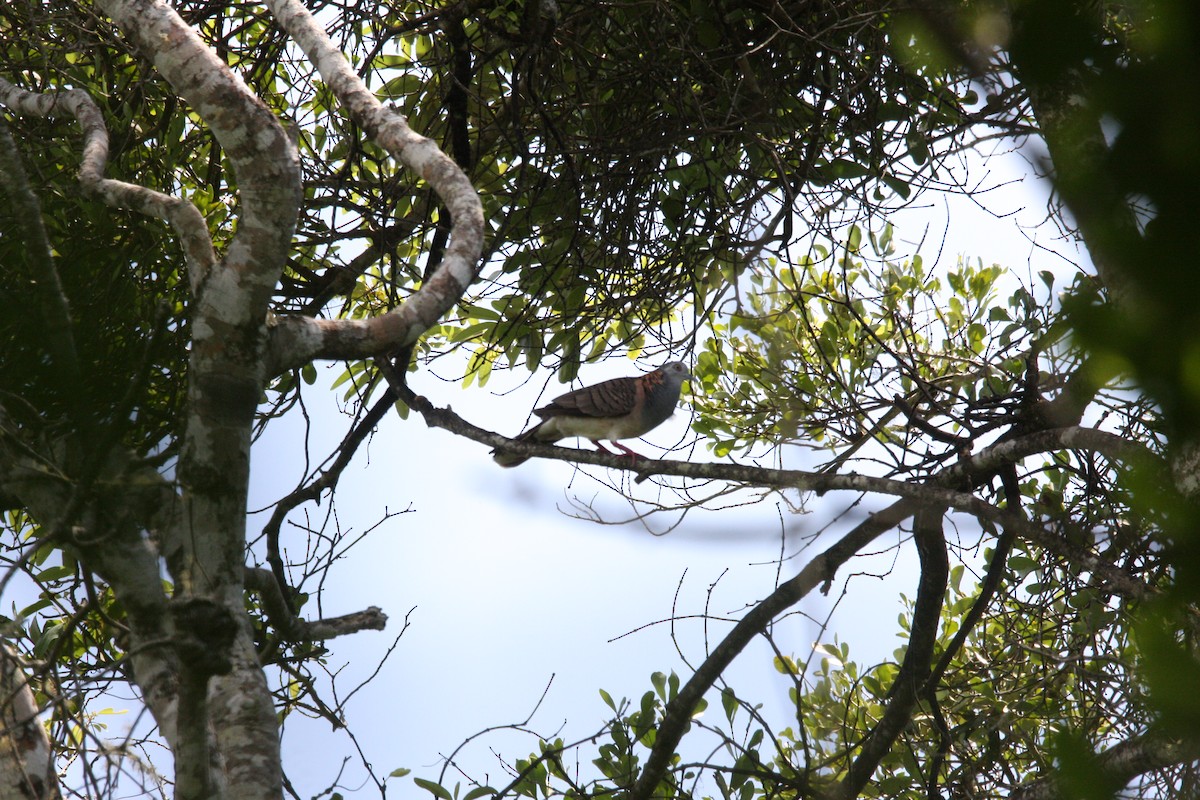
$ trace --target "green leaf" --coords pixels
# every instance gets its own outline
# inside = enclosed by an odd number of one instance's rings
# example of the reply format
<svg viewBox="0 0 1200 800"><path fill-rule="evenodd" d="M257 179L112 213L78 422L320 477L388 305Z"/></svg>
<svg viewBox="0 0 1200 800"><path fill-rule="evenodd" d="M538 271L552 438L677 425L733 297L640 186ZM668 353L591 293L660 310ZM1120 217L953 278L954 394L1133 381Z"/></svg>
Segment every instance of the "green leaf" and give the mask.
<svg viewBox="0 0 1200 800"><path fill-rule="evenodd" d="M19 610L16 615L20 618L26 618L31 616L37 612L52 605L53 601L51 597L47 596L43 597L31 604Z"/></svg>
<svg viewBox="0 0 1200 800"><path fill-rule="evenodd" d="M722 772L720 771L714 771L713 776L720 792L723 798L727 800L731 797L728 784Z"/></svg>
<svg viewBox="0 0 1200 800"><path fill-rule="evenodd" d="M929 160L930 155L929 144L926 135L918 130L913 130L907 135L906 139L908 147L908 154L918 166L923 165Z"/></svg>
<svg viewBox="0 0 1200 800"><path fill-rule="evenodd" d="M846 247L851 252L858 252L861 248L863 235L862 230L858 225L852 225L846 240Z"/></svg>
<svg viewBox="0 0 1200 800"><path fill-rule="evenodd" d="M828 166L828 172L835 178L840 180L864 177L870 174L869 168L860 163L843 158L839 158L832 161Z"/></svg>
<svg viewBox="0 0 1200 800"><path fill-rule="evenodd" d="M36 580L41 583L59 580L74 576L75 570L73 567L64 565L46 568L36 574Z"/></svg>
<svg viewBox="0 0 1200 800"><path fill-rule="evenodd" d="M432 781L415 777L414 782L420 787L430 791L433 795L441 800L454 800L453 796L447 789Z"/></svg>
<svg viewBox="0 0 1200 800"><path fill-rule="evenodd" d="M388 80L380 90L378 94L381 99L399 99L419 93L424 85L417 74L407 73Z"/></svg>
<svg viewBox="0 0 1200 800"><path fill-rule="evenodd" d="M398 768L389 773L389 777L393 777L398 778L406 776L411 773L411 769L405 768Z"/></svg>
<svg viewBox="0 0 1200 800"><path fill-rule="evenodd" d="M776 671L782 674L794 677L802 673L795 661L790 656L777 656L773 661ZM835 650L826 645L817 645L815 649L840 661L840 657Z"/></svg>
<svg viewBox="0 0 1200 800"><path fill-rule="evenodd" d="M731 724L739 707L739 703L733 690L729 688L722 689L721 698L723 707L728 720Z"/></svg>
<svg viewBox="0 0 1200 800"><path fill-rule="evenodd" d="M666 690L666 676L664 673L655 671L651 677L651 681L659 697L665 701L669 699Z"/></svg>
<svg viewBox="0 0 1200 800"><path fill-rule="evenodd" d="M1009 568L1016 572L1018 576L1022 577L1035 570L1039 567L1038 562L1026 556L1018 555L1014 555L1009 557L1007 564Z"/></svg>

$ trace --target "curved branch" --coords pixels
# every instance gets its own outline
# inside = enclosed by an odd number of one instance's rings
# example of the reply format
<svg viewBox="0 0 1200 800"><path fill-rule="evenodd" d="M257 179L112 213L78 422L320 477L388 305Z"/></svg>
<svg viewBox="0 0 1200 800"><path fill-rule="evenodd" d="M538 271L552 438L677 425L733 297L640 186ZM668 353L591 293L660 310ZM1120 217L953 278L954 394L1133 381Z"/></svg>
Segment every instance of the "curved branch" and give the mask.
<svg viewBox="0 0 1200 800"><path fill-rule="evenodd" d="M298 150L272 112L170 6L160 0L99 0L98 4L128 38L146 55L175 91L193 107L218 140L238 179L240 225L225 257L236 273L220 276L237 284L220 292L224 303L239 312L244 306L257 311L261 323L270 294L280 274L299 213L302 196Z"/></svg>
<svg viewBox="0 0 1200 800"><path fill-rule="evenodd" d="M91 97L80 88L48 93L38 93L23 90L0 77L0 102L19 114L41 117L50 117L65 114L75 119L83 130L84 140L79 175L80 185L84 192L115 208L125 208L166 221L179 238L187 263L191 283L194 293L216 262L216 257L203 215L192 203L147 187L104 177L108 159L109 145L108 132L99 108Z"/></svg>
<svg viewBox="0 0 1200 800"><path fill-rule="evenodd" d="M847 800L858 796L903 729L910 721L919 696L929 674L949 575L949 561L942 524L945 508L922 506L915 514L913 528L920 564L920 578L914 607L908 647L891 689L890 698L879 721L861 743L859 755L854 759L840 787L840 795Z"/></svg>
<svg viewBox="0 0 1200 800"><path fill-rule="evenodd" d="M927 797L932 798L940 796L938 790L938 777L952 744L950 731L941 710L937 694L938 687L947 668L965 644L969 636L981 619L1002 581L1015 537L1013 529L1005 526L998 537L985 575L979 586L978 595L966 614L961 620L957 631L949 644L940 656L922 688L922 694L929 706L940 736L938 747L931 760L927 778ZM1021 500L1015 469L1007 467L1001 474L1009 510L1019 509Z"/></svg>
<svg viewBox="0 0 1200 800"><path fill-rule="evenodd" d="M303 503L318 499L325 491L336 487L345 468L349 465L361 444L394 405L397 395L393 388L389 386L368 412L360 419L337 447L333 463L310 482L297 488L277 502L270 518L263 529L267 545L267 561L271 568L281 600L290 615L292 607L290 599L285 599L284 590L288 585L286 570L280 551L279 542L281 526L289 513Z"/></svg>
<svg viewBox="0 0 1200 800"><path fill-rule="evenodd" d="M205 796L211 787L225 787L231 797L273 797L281 793L277 720L244 607L243 573L252 422L264 382L264 350L268 302L285 264L302 199L298 150L270 110L163 0L97 0L116 26L151 60L176 93L194 109L219 142L238 179L239 219L236 234L222 257L206 275L194 276L187 418L177 474L184 491L180 555L171 566L181 596L207 598L227 608L238 622L229 651L230 669L223 674L194 676L179 683L179 708L188 710L186 726L182 712L174 750L177 775L193 776L179 794Z"/></svg>
<svg viewBox="0 0 1200 800"><path fill-rule="evenodd" d="M401 114L382 105L366 87L306 8L297 0L268 0L268 5L281 26L315 64L326 84L345 106L351 118L394 157L428 182L448 209L452 223L451 240L440 266L418 291L398 307L381 316L365 320L321 320L297 316L281 317L271 328L269 349L269 374L278 374L314 359L356 359L378 355L411 344L456 304L479 273L485 221L479 197L462 169L431 140L414 132Z"/></svg>
<svg viewBox="0 0 1200 800"><path fill-rule="evenodd" d="M949 665L965 644L975 626L982 617L1001 583L1015 537L1012 527L1004 527L997 539L984 578L980 583L977 598L960 622L958 630L940 657L928 678L925 691L933 693ZM1015 474L1004 474L1006 498L1011 511L1019 508L1020 498Z"/></svg>

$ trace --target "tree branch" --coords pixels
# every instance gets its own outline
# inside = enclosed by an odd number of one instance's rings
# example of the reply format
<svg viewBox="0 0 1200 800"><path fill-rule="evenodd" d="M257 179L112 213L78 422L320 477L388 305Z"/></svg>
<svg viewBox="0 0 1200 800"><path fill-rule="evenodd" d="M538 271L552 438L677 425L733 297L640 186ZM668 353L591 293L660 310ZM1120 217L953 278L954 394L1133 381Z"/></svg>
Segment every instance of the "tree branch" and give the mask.
<svg viewBox="0 0 1200 800"><path fill-rule="evenodd" d="M1093 429L1073 427L1041 431L998 443L962 460L923 484L857 475L838 475L722 464L647 461L632 463L628 459L600 453L511 440L469 424L448 409L433 408L424 397L415 396L410 404L431 426L442 427L493 447L501 446L519 453L650 474L722 480L762 487L791 488L821 492L847 490L888 494L904 498L857 528L812 562L744 617L697 670L673 701L667 705L650 755L630 794L633 800L648 799L663 779L696 704L732 660L773 617L803 597L817 583L831 579L838 566L882 532L898 524L918 506L952 508L1002 526L1029 541L1066 558L1089 572L1110 591L1134 599L1144 599L1159 592L1084 549L1023 518L1015 511L1006 511L951 487L977 484L1025 457L1050 450L1072 449L1093 450L1120 461L1161 466L1161 459L1146 447L1115 435ZM944 580L939 594L929 582L926 589L927 606L944 594ZM927 550L931 582L941 573L936 566L936 556ZM847 789L862 781L861 773ZM867 760L861 770L869 776Z"/></svg>
<svg viewBox="0 0 1200 800"><path fill-rule="evenodd" d="M661 475L703 480L720 480L764 488L793 489L823 493L842 490L890 495L920 503L951 508L1003 527L1011 527L1018 536L1066 559L1092 574L1106 590L1137 601L1159 594L1159 590L1140 581L1055 532L1023 518L1020 514L990 504L959 488L989 480L1007 466L1033 454L1056 450L1075 449L1099 452L1112 459L1161 470L1163 460L1142 444L1102 431L1077 426L1037 432L994 444L946 469L923 484L856 474L833 474L718 463L648 460L632 461L626 456L511 439L470 424L448 408L433 408L425 397L414 395L410 407L422 413L428 425L448 430L483 444L515 453L632 472L640 476Z"/></svg>
<svg viewBox="0 0 1200 800"><path fill-rule="evenodd" d="M378 608L373 606L362 611L340 616L309 621L295 615L286 601L272 571L247 567L245 581L247 588L258 593L268 618L284 638L292 642L324 640L354 633L363 630L384 630L388 617Z"/></svg>
<svg viewBox="0 0 1200 800"><path fill-rule="evenodd" d="M649 800L664 778L677 747L688 726L697 703L714 684L737 655L781 613L801 600L815 587L828 587L837 571L844 563L879 536L899 524L916 510L916 504L908 500L901 500L862 522L832 546L806 564L797 575L782 584L744 616L713 650L664 708L653 746L644 766L629 794L630 800Z"/></svg>
<svg viewBox="0 0 1200 800"><path fill-rule="evenodd" d="M1115 786L1124 786L1138 776L1150 771L1200 759L1200 741L1193 737L1185 740L1175 739L1155 731L1151 731L1124 741L1095 756L1092 767L1099 772L1105 781ZM1057 777L1046 777L1027 785L1017 787L1010 796L1010 800L1069 800Z"/></svg>
<svg viewBox="0 0 1200 800"><path fill-rule="evenodd" d="M879 721L860 744L859 754L851 764L840 787L840 796L848 800L857 797L910 719L922 689L929 675L949 573L949 562L942 525L945 508L921 506L914 516L913 530L921 569L917 595L914 605L909 642L904 658L891 689L890 698Z"/></svg>
<svg viewBox="0 0 1200 800"><path fill-rule="evenodd" d="M402 115L381 105L329 40L322 28L298 0L268 0L268 5L281 26L306 53L353 120L394 157L429 183L449 211L453 226L451 240L440 266L419 290L398 307L381 316L365 320L321 320L299 316L280 317L271 328L268 372L275 375L315 359L358 359L387 353L412 343L456 304L479 273L484 230L482 205L466 174L435 143L411 130Z"/></svg>
<svg viewBox="0 0 1200 800"><path fill-rule="evenodd" d="M0 641L0 800L56 800L61 797L54 757L54 751L45 728L38 718L39 710L25 676L25 668L18 656L5 642Z"/></svg>
<svg viewBox="0 0 1200 800"><path fill-rule="evenodd" d="M366 414L355 425L338 446L333 463L311 482L297 488L277 502L270 518L263 529L267 544L267 560L275 577L276 586L290 613L292 608L291 601L284 597L285 588L289 587L286 571L279 547L280 529L289 512L303 503L319 498L324 491L333 489L337 484L343 471L352 460L359 446L393 407L396 399L396 392L390 386Z"/></svg>
<svg viewBox="0 0 1200 800"><path fill-rule="evenodd" d="M180 555L170 563L178 598L206 598L228 609L237 620L228 654L230 669L214 676L192 674L179 683L180 707L189 710L173 746L178 774L190 776L184 790L245 798L277 797L281 792L278 728L270 691L256 654L244 605L243 576L252 419L265 381L264 354L269 301L285 264L302 198L297 148L269 109L170 6L160 0L99 0L98 4L207 124L237 174L239 220L235 236L219 263L193 283L187 420L177 475L184 490Z"/></svg>
<svg viewBox="0 0 1200 800"><path fill-rule="evenodd" d="M131 630L129 657L142 697L167 741L174 746L177 740L178 662L168 644L170 630L158 556L143 537L143 530L159 530L178 523L179 499L160 475L149 468L131 470L116 450L105 461L95 483L105 486L105 492L83 492L72 482L64 467L54 459L55 445L30 442L12 426L0 404L0 492L15 496L57 541L79 553L89 569L106 581L124 610Z"/></svg>
<svg viewBox="0 0 1200 800"><path fill-rule="evenodd" d="M421 413L428 425L444 429L494 448L502 448L515 454L619 468L645 475L673 475L698 478L715 478L746 483L762 481L764 486L791 485L793 480L804 477L803 484L796 487L822 492L836 488L855 489L896 494L900 485L913 486L905 481L849 475L825 475L792 470L770 469L729 464L656 460L631 461L627 456L606 456L599 452L512 439L479 427L465 420L451 409L434 407L424 396L414 394L408 405ZM1050 451L1072 449L1098 452L1115 462L1165 470L1162 458L1143 444L1118 435L1092 428L1071 426L1038 431L991 445L977 453L963 456L958 463L941 472L931 486L950 486L978 476L996 474L1000 468L1029 456ZM834 486L844 478L862 484L853 486Z"/></svg>
<svg viewBox="0 0 1200 800"><path fill-rule="evenodd" d="M78 122L84 134L84 140L79 175L80 185L84 192L115 208L126 208L168 222L178 237L183 248L193 292L197 291L217 260L204 218L191 202L146 187L104 177L109 151L108 132L99 108L89 95L79 88L50 93L36 93L23 90L0 77L0 102L19 114L44 117L66 114Z"/></svg>
<svg viewBox="0 0 1200 800"><path fill-rule="evenodd" d="M243 308L257 308L265 318L266 304L280 274L296 223L302 196L297 148L271 111L170 6L160 0L99 0L98 4L128 38L146 55L175 91L193 107L221 145L237 176L240 224L225 257L239 272L221 274L220 299L209 312L216 314L221 306L228 306L233 314L243 313Z"/></svg>
<svg viewBox="0 0 1200 800"><path fill-rule="evenodd" d="M962 619L952 640L940 656L922 688L922 692L931 709L940 734L939 746L931 761L927 778L927 798L939 798L938 779L942 765L950 751L952 740L937 697L938 686L947 668L964 645L977 624L981 619L1002 581L1015 537L1013 528L1003 527L998 537L985 575L979 586L979 591L974 603ZM1003 469L1001 474L1009 510L1014 511L1020 507L1020 492L1014 468Z"/></svg>

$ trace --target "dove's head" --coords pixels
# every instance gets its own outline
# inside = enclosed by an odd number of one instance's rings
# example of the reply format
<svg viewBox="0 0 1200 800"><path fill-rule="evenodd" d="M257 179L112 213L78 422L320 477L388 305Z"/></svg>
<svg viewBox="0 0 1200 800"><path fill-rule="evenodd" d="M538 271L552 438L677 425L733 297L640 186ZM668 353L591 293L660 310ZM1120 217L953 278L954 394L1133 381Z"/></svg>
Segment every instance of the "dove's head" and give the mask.
<svg viewBox="0 0 1200 800"><path fill-rule="evenodd" d="M665 363L660 369L664 374L666 384L677 389L681 386L684 381L691 378L691 373L687 365L682 362L676 361Z"/></svg>

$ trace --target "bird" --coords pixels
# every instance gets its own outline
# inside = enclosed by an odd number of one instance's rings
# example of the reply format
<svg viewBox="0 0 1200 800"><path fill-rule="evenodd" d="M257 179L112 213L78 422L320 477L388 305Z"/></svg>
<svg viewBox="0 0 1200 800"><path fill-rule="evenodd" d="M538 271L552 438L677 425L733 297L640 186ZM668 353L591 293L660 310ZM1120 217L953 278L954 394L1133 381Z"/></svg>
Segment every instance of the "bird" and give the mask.
<svg viewBox="0 0 1200 800"><path fill-rule="evenodd" d="M618 440L642 436L672 416L679 399L681 384L692 376L684 362L672 361L651 372L640 376L615 378L563 394L533 412L543 420L517 436L516 441L556 442L561 439L574 436L587 438L602 452L617 455L603 446L599 441L607 440L631 459L645 458L622 444ZM503 467L514 467L526 461L529 457L496 448L493 459Z"/></svg>

